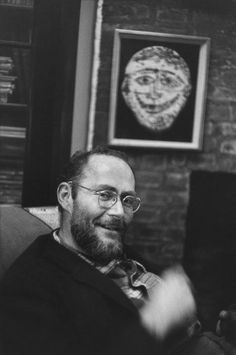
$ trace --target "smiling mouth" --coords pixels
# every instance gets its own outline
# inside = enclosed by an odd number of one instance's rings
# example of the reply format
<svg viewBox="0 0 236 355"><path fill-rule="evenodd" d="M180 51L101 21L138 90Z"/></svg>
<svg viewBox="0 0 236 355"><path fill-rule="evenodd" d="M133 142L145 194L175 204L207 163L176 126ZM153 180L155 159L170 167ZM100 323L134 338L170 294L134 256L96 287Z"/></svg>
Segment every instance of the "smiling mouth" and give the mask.
<svg viewBox="0 0 236 355"><path fill-rule="evenodd" d="M118 224L113 225L115 224L96 224L96 226L107 230L113 232L121 233L123 232L123 228L122 227L117 225Z"/></svg>
<svg viewBox="0 0 236 355"><path fill-rule="evenodd" d="M111 226L97 225L102 228L110 231L121 232L121 229L117 227Z"/></svg>

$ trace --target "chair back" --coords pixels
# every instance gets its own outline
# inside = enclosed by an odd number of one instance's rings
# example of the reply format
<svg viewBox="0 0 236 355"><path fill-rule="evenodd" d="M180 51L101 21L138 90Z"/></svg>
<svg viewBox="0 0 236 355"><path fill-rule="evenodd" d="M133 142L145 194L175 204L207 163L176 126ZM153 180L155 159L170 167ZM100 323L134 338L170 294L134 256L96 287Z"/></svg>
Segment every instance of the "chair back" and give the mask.
<svg viewBox="0 0 236 355"><path fill-rule="evenodd" d="M8 206L0 205L0 280L5 272L19 255L40 235L50 233L55 226L58 225L58 219L55 217L57 212L54 207L53 209L38 208L26 209L15 206Z"/></svg>

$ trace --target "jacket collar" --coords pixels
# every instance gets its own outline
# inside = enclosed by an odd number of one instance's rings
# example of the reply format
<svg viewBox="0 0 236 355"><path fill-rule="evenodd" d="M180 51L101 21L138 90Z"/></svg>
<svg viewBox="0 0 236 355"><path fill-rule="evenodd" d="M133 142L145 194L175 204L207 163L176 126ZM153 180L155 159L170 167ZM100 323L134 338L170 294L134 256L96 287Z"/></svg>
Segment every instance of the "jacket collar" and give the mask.
<svg viewBox="0 0 236 355"><path fill-rule="evenodd" d="M44 257L48 259L52 262L56 264L60 268L70 274L75 281L80 283L87 284L91 287L95 288L101 293L111 298L122 306L128 309L132 312L138 314L137 310L133 304L118 286L107 276L98 271L95 267L89 264L73 252L67 249L63 246L56 242L51 234L48 236L47 245L44 252Z"/></svg>

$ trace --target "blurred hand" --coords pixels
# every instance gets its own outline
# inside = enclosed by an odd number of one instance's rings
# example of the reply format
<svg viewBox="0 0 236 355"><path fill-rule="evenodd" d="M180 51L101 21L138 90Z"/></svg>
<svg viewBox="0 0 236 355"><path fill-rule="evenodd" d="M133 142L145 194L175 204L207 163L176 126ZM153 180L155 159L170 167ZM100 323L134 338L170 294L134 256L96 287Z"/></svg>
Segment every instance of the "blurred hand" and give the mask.
<svg viewBox="0 0 236 355"><path fill-rule="evenodd" d="M196 308L195 301L191 289L190 282L186 275L181 267L169 269L162 274L162 282L154 288L150 296L149 302L142 308L140 313L142 322L145 328L159 339L165 338L172 329L190 325L195 320Z"/></svg>

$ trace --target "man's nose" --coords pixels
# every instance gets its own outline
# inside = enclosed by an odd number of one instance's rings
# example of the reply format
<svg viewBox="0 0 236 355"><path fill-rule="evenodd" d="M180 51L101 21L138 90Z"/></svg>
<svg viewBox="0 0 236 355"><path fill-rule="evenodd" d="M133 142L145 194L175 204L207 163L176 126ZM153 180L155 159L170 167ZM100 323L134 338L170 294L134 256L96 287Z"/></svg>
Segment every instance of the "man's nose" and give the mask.
<svg viewBox="0 0 236 355"><path fill-rule="evenodd" d="M108 209L108 214L116 216L123 216L124 214L124 208L122 203L120 199L121 198L118 198L114 205Z"/></svg>

